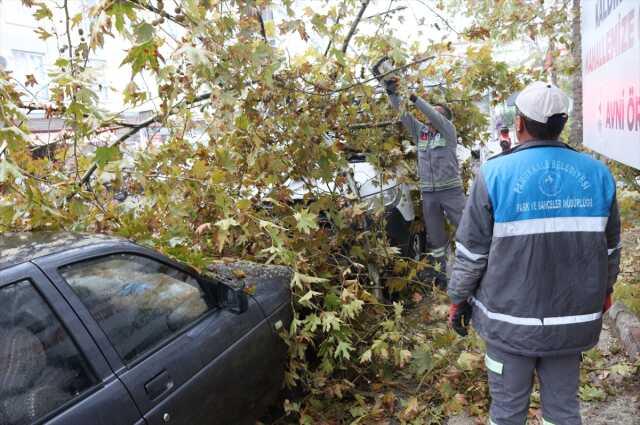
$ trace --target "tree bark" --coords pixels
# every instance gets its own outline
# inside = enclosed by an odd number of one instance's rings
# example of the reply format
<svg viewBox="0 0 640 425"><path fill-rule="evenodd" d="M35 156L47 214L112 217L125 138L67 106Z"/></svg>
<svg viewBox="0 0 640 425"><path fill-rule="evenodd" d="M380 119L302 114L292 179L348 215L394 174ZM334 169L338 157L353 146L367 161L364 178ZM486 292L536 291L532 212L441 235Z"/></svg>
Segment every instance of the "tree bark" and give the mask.
<svg viewBox="0 0 640 425"><path fill-rule="evenodd" d="M572 117L572 124L569 136L569 144L575 147L582 145L583 141L582 89L582 74L581 51L581 19L580 0L573 0L572 5L573 16L572 29L573 47L572 51L575 68L572 83L573 110Z"/></svg>

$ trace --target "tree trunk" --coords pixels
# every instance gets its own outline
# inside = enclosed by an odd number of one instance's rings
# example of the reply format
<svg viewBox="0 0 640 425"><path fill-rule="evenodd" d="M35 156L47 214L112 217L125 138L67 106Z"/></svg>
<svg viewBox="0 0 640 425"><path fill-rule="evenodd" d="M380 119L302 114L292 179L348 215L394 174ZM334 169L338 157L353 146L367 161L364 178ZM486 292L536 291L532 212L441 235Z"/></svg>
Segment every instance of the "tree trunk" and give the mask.
<svg viewBox="0 0 640 425"><path fill-rule="evenodd" d="M573 104L572 123L569 138L569 144L575 147L582 145L583 141L582 91L582 78L581 55L581 21L580 0L573 0L572 5L573 16L572 29L573 47L572 51L575 69L573 74L572 89Z"/></svg>

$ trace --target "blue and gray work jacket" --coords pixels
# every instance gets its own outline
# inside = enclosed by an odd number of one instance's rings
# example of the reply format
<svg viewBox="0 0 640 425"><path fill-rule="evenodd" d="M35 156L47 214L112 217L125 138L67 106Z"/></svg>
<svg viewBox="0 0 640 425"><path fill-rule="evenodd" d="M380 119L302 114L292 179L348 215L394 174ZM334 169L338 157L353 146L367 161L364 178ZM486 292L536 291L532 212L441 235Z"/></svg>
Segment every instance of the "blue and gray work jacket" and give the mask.
<svg viewBox="0 0 640 425"><path fill-rule="evenodd" d="M530 141L486 162L475 180L456 235L456 259L448 291L453 304L468 300L473 304L472 324L479 334L488 344L515 354L530 356L562 355L590 349L597 343L601 329L603 304L607 294L611 292L619 271L620 253L620 222L616 199L615 181L605 165L556 141Z"/></svg>
<svg viewBox="0 0 640 425"><path fill-rule="evenodd" d="M453 124L424 100L417 98L415 102L416 107L428 118L431 126L438 131L430 130L429 126L425 125L408 112L403 113L401 119L402 123L413 139L416 144L418 153L418 171L420 179L421 191L426 192L440 191L463 186L460 175L458 161L456 154L457 142L456 130ZM395 94L389 94L390 103L396 110L400 110L400 97Z"/></svg>

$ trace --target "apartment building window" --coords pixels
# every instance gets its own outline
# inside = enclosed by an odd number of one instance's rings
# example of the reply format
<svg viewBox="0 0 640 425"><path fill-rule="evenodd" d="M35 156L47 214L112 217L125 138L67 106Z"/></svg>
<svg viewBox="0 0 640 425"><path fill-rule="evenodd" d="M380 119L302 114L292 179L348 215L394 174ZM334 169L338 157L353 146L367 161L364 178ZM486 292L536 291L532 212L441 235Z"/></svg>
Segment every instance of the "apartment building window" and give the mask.
<svg viewBox="0 0 640 425"><path fill-rule="evenodd" d="M19 50L12 50L13 61L9 63L9 68L13 71L13 75L23 86L27 80L27 75L33 75L37 82L36 86L28 86L27 90L35 96L39 100L48 100L48 79L44 62L44 54Z"/></svg>

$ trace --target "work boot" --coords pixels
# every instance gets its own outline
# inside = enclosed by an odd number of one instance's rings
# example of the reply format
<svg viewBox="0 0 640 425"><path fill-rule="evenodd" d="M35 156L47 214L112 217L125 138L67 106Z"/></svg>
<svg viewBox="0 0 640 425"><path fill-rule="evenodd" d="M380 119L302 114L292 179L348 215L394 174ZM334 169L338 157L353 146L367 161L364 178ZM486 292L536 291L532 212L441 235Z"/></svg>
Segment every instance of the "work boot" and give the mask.
<svg viewBox="0 0 640 425"><path fill-rule="evenodd" d="M432 265L433 277L434 282L439 289L446 291L448 285L447 268L447 259L446 255L447 249L447 245L432 250L428 255L429 260L431 265Z"/></svg>
<svg viewBox="0 0 640 425"><path fill-rule="evenodd" d="M446 264L442 265L441 266L441 270L437 272L435 272L435 283L437 287L441 290L446 292L448 287L448 277L446 271Z"/></svg>
<svg viewBox="0 0 640 425"><path fill-rule="evenodd" d="M426 258L429 264L417 273L417 278L424 283L433 283L440 289L446 291L448 284L448 279L446 271L446 257L443 255L436 256L429 252L426 256Z"/></svg>

